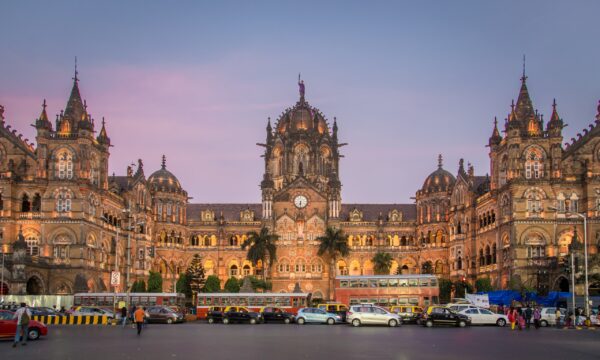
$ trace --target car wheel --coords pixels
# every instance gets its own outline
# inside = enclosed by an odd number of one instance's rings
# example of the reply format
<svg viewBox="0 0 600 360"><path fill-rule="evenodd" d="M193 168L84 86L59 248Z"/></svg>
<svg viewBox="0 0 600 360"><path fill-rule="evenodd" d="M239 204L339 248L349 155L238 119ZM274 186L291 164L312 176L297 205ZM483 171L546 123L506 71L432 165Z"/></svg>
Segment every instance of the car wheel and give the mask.
<svg viewBox="0 0 600 360"><path fill-rule="evenodd" d="M422 325L422 323L420 319L417 319L416 322L417 325Z"/></svg>
<svg viewBox="0 0 600 360"><path fill-rule="evenodd" d="M541 327L546 327L548 326L548 322L546 320L542 320L540 323Z"/></svg>
<svg viewBox="0 0 600 360"><path fill-rule="evenodd" d="M335 324L335 320L332 318L328 318L326 322L328 326L329 325L333 325Z"/></svg>
<svg viewBox="0 0 600 360"><path fill-rule="evenodd" d="M228 318L223 318L223 324L229 324L229 322L230 322Z"/></svg>
<svg viewBox="0 0 600 360"><path fill-rule="evenodd" d="M213 324L214 323L214 319L212 318L208 318L208 322L209 324Z"/></svg>
<svg viewBox="0 0 600 360"><path fill-rule="evenodd" d="M257 320L254 318L252 318L249 320L250 324L254 325L257 324Z"/></svg>
<svg viewBox="0 0 600 360"><path fill-rule="evenodd" d="M506 325L506 321L504 319L500 318L501 319L498 319L496 323L498 325L496 326L503 327Z"/></svg>
<svg viewBox="0 0 600 360"><path fill-rule="evenodd" d="M391 327L395 327L399 324L398 323L395 319L391 319L390 321L389 319L388 325Z"/></svg>
<svg viewBox="0 0 600 360"><path fill-rule="evenodd" d="M353 319L352 321L352 325L355 327L359 327L361 324L360 320L358 319Z"/></svg>
<svg viewBox="0 0 600 360"><path fill-rule="evenodd" d="M290 322L291 322L289 318L285 318L284 320L284 324L290 324Z"/></svg>
<svg viewBox="0 0 600 360"><path fill-rule="evenodd" d="M467 325L465 321L463 320L462 320L458 322L458 326L461 327L461 328L466 326Z"/></svg>
<svg viewBox="0 0 600 360"><path fill-rule="evenodd" d="M429 320L428 319L425 323L425 326L430 328L433 327L433 321Z"/></svg>
<svg viewBox="0 0 600 360"><path fill-rule="evenodd" d="M38 329L33 328L28 330L28 339L31 340L35 340L39 339L40 334Z"/></svg>
<svg viewBox="0 0 600 360"><path fill-rule="evenodd" d="M173 319L172 318L168 318L166 321L167 324L172 324L173 323Z"/></svg>
<svg viewBox="0 0 600 360"><path fill-rule="evenodd" d="M299 325L304 325L305 323L305 319L303 318L299 318L298 317L297 322Z"/></svg>

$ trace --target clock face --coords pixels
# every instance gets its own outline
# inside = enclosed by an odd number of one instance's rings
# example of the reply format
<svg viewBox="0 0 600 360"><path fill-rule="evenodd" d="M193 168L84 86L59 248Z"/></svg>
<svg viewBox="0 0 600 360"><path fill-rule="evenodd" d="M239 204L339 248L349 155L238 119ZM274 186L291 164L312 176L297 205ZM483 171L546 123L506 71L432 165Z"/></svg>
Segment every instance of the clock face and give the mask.
<svg viewBox="0 0 600 360"><path fill-rule="evenodd" d="M294 205L298 208L305 208L308 202L307 198L303 195L299 195L294 198Z"/></svg>

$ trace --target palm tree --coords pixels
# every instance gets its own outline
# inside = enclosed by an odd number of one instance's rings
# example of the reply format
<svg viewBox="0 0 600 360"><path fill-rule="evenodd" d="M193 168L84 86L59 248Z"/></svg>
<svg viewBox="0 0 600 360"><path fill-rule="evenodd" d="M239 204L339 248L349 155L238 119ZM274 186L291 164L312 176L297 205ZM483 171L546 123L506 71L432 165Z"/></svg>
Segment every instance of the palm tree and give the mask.
<svg viewBox="0 0 600 360"><path fill-rule="evenodd" d="M371 261L373 262L374 266L373 268L376 275L390 275L390 270L392 266L392 257L389 253L380 251L376 253L373 257Z"/></svg>
<svg viewBox="0 0 600 360"><path fill-rule="evenodd" d="M320 242L318 252L318 256L326 256L330 259L329 279L330 283L328 297L332 299L331 292L333 288L334 291L334 281L336 269L335 270L336 261L339 256L347 256L350 252L347 240L341 229L335 229L331 227L328 227L325 232L324 236L319 237L316 239Z"/></svg>
<svg viewBox="0 0 600 360"><path fill-rule="evenodd" d="M272 263L276 261L276 253L277 247L275 243L278 240L279 236L275 234L270 234L268 227L263 227L260 231L260 233L253 231L247 233L247 238L241 245L242 250L247 250L246 258L256 267L260 261L263 265L263 278L266 282L266 269L271 267Z"/></svg>

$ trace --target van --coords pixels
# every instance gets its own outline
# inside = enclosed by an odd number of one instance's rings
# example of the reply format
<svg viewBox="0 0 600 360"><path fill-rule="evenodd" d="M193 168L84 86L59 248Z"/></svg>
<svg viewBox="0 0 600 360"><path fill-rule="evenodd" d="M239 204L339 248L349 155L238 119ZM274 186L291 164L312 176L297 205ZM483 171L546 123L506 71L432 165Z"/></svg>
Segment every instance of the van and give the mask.
<svg viewBox="0 0 600 360"><path fill-rule="evenodd" d="M318 304L317 307L318 308L327 312L339 315L341 318L342 322L345 322L348 310L348 308L345 304L337 303L326 303L324 304Z"/></svg>

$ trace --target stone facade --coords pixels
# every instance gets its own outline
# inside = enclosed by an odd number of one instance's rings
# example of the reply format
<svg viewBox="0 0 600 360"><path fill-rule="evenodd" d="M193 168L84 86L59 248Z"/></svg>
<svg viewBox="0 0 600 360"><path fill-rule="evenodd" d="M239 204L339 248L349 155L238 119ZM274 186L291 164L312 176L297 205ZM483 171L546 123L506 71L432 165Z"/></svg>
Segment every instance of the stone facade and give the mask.
<svg viewBox="0 0 600 360"><path fill-rule="evenodd" d="M495 287L504 288L518 283L541 290L565 289L569 284L560 265L575 234L581 242L584 232L582 219L573 213L584 213L588 220L588 251L595 257L600 236L600 118L569 144L562 145L563 122L554 103L551 117L544 130L543 116L534 110L524 75L516 104L512 105L501 137L496 120L489 141L490 175L477 176L472 166L460 161L456 175L444 170L440 154L437 169L429 175L416 193L415 204L347 204L342 201L339 171L341 146L335 117L331 126L324 115L305 100L303 82L298 102L280 115L272 128L269 118L264 144L264 175L260 185L262 202L254 204L192 204L176 176L168 171L164 156L161 168L146 178L142 161L127 169L125 176L108 175L110 141L104 120L96 137L96 125L80 95L77 75L68 101L53 125L48 119L45 100L40 116L35 122L37 146L17 134L6 122L0 107L0 222L3 252L14 253L14 262L9 259L4 270L6 284L12 292L66 294L83 291L110 291L110 271L119 270L122 276L120 290L154 270L162 273L165 290L172 290L178 275L189 265L194 254L202 254L206 273L218 275L224 282L227 278L266 274L276 292L293 290L298 287L319 297L329 297L329 261L317 255L318 239L328 227L341 228L346 235L351 255L336 261L336 274L353 275L373 274L372 258L378 251L392 254L392 273L433 273L441 277L472 282L481 277L489 277ZM250 263L241 247L249 231L259 231L264 225L279 236L276 260L269 269ZM16 252L25 241L26 255Z"/></svg>

